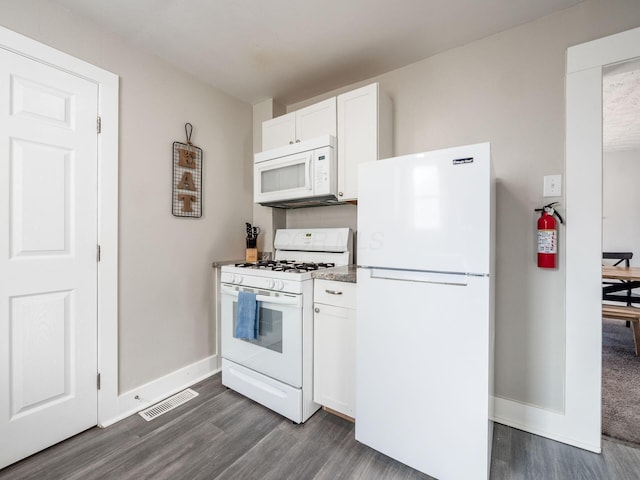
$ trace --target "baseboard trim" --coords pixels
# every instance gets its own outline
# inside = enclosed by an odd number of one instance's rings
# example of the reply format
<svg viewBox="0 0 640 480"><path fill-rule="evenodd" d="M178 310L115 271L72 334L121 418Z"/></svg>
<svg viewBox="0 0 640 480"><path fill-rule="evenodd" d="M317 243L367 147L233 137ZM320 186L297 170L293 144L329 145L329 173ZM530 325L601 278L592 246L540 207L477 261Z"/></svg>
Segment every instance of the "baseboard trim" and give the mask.
<svg viewBox="0 0 640 480"><path fill-rule="evenodd" d="M162 400L219 372L218 361L218 355L213 355L182 368L157 379L128 391L118 396L118 414L112 418L98 424L99 427L104 428L114 424Z"/></svg>
<svg viewBox="0 0 640 480"><path fill-rule="evenodd" d="M563 433L566 428L567 421L564 414L557 412L499 397L493 397L494 405L494 413L492 420L498 423L573 446L596 453L601 453L601 446L577 440L570 435Z"/></svg>

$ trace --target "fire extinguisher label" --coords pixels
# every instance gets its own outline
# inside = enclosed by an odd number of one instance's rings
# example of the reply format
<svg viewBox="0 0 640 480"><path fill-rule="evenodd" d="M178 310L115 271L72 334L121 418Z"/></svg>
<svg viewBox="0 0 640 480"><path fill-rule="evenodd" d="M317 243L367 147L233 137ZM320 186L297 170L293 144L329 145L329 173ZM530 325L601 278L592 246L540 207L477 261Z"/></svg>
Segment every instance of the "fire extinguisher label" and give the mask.
<svg viewBox="0 0 640 480"><path fill-rule="evenodd" d="M556 230L538 230L538 253L547 254L553 254L557 253Z"/></svg>

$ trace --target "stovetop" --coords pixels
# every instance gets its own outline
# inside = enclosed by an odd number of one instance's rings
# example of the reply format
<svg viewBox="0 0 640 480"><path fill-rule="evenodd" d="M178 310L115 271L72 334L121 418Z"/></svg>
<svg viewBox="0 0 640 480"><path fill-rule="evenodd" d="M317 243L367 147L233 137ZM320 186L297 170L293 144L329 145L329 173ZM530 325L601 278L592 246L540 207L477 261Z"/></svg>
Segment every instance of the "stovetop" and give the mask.
<svg viewBox="0 0 640 480"><path fill-rule="evenodd" d="M299 273L305 273L327 268L331 268L335 267L335 263L331 262L303 262L291 260L262 260L264 261L241 263L235 264L235 267L241 268L256 269L276 272Z"/></svg>
<svg viewBox="0 0 640 480"><path fill-rule="evenodd" d="M319 262L284 260L277 260L273 261L263 261L223 266L221 270L221 282L240 286L294 293L300 293L307 288L303 285L312 281L311 272L334 267L335 262Z"/></svg>
<svg viewBox="0 0 640 480"><path fill-rule="evenodd" d="M349 228L328 228L324 229L279 229L276 233L274 240L274 259L255 262L221 266L221 282L241 288L246 287L294 293L301 293L307 290L312 290L312 272L337 266L348 265L351 260L352 235Z"/></svg>

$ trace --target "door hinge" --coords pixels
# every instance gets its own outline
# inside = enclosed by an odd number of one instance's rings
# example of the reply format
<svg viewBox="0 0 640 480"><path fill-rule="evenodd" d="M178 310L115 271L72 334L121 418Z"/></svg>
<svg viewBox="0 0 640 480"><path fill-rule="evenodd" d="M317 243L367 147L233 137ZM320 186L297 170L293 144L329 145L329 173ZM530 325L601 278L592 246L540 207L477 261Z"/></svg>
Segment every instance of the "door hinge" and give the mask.
<svg viewBox="0 0 640 480"><path fill-rule="evenodd" d="M97 123L96 125L97 129L97 133L101 133L101 118L99 115L97 118Z"/></svg>
<svg viewBox="0 0 640 480"><path fill-rule="evenodd" d="M101 260L101 246L99 245L97 245L97 254L96 259L97 257L97 262L100 262Z"/></svg>
<svg viewBox="0 0 640 480"><path fill-rule="evenodd" d="M100 390L101 388L101 375L99 372L97 375L97 389Z"/></svg>

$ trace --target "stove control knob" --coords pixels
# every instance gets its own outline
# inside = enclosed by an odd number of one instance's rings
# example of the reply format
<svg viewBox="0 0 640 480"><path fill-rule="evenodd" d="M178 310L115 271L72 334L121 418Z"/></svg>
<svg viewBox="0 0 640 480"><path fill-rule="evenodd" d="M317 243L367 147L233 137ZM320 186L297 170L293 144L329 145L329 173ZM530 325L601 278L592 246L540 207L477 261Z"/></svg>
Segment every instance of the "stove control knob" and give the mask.
<svg viewBox="0 0 640 480"><path fill-rule="evenodd" d="M240 275L238 275L234 277L234 282L232 283L242 284L243 280L243 277Z"/></svg>
<svg viewBox="0 0 640 480"><path fill-rule="evenodd" d="M276 282L275 287L276 290L283 290L284 288L284 282L279 280L279 281Z"/></svg>
<svg viewBox="0 0 640 480"><path fill-rule="evenodd" d="M276 281L272 279L269 279L267 283L268 285L268 287L266 288L273 289L276 284Z"/></svg>

